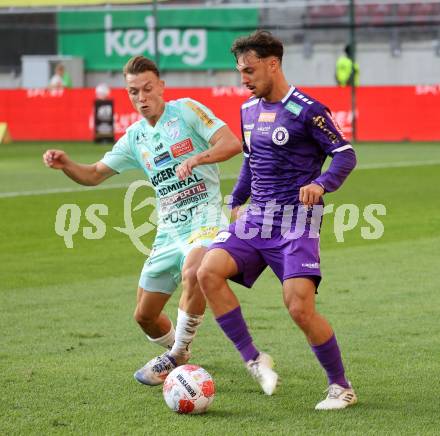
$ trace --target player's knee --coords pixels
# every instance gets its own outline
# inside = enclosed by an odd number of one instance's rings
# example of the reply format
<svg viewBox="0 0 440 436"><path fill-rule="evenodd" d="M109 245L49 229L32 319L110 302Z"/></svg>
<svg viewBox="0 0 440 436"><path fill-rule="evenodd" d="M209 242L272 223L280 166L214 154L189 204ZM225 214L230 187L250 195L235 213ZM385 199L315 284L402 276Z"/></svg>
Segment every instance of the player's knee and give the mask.
<svg viewBox="0 0 440 436"><path fill-rule="evenodd" d="M147 312L141 310L140 308L136 308L135 312L134 313L134 318L136 322L140 325L144 327L148 326L152 326L156 324L157 317L153 316Z"/></svg>
<svg viewBox="0 0 440 436"><path fill-rule="evenodd" d="M197 267L187 267L182 270L182 280L185 286L185 288L191 288L195 286L197 282L198 278L198 277L197 273L198 269Z"/></svg>
<svg viewBox="0 0 440 436"><path fill-rule="evenodd" d="M206 295L208 295L212 289L217 289L217 284L220 278L218 274L215 269L208 264L202 264L197 272L197 278L203 293Z"/></svg>
<svg viewBox="0 0 440 436"><path fill-rule="evenodd" d="M289 307L289 313L292 318L297 325L303 330L307 330L310 324L312 317L313 314L309 311L304 308L304 307L298 305L294 305Z"/></svg>

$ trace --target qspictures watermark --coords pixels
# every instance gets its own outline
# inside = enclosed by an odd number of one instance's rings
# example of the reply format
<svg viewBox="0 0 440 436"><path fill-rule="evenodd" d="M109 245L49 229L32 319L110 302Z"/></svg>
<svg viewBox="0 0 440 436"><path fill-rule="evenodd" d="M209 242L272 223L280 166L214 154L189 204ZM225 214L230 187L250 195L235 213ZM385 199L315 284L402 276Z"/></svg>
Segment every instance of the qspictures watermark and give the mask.
<svg viewBox="0 0 440 436"><path fill-rule="evenodd" d="M381 218L388 212L383 204L369 204L362 208L354 204L344 204L336 206L332 204L309 207L298 205L278 205L274 199L262 206L250 205L241 206L235 228L236 235L241 239L251 239L258 236L262 238L271 238L275 227L285 239L296 239L305 236L311 238L319 238L322 220L325 215L333 215L333 233L338 244L344 242L346 233L358 229L362 238L366 240L380 239L384 234L385 228ZM197 202L193 205L188 201L183 202L180 197L176 197L176 203L159 200L149 192L142 201L134 206L134 197L138 190L153 187L148 180L139 180L131 183L125 194L123 205L124 227L110 227L114 230L126 235L139 252L150 255L151 249L143 243L144 236L160 228L179 240L180 225L185 225L191 229L190 235L214 223L221 229L225 230L231 221L231 212L230 208L231 196L225 196L221 205ZM58 208L55 221L55 231L58 236L62 237L67 248L74 248L74 238L80 235L87 240L99 240L106 236L108 226L104 219L110 215L109 207L103 203L89 205L83 210L76 203L66 203ZM142 224L135 227L132 214L145 208L149 209ZM87 225L80 226L82 216L87 221ZM253 224L256 216L259 217L257 225Z"/></svg>

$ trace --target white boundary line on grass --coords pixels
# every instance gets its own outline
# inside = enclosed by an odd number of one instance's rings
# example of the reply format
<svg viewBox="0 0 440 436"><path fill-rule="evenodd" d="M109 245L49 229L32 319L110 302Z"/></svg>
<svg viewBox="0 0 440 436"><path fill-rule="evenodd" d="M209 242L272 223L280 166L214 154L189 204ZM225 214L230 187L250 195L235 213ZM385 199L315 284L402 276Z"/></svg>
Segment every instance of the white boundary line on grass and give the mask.
<svg viewBox="0 0 440 436"><path fill-rule="evenodd" d="M26 191L6 192L0 193L0 198L12 198L24 196L33 196L53 194L78 192L82 192L113 189L126 188L131 184L129 183L112 184L111 183L102 185L90 187L80 186L69 188L60 188ZM390 168L398 168L418 166L427 166L438 165L440 164L440 160L435 161L421 161L405 162L381 163L358 165L355 170L383 169ZM227 174L221 177L221 180L232 180L237 178L237 175Z"/></svg>

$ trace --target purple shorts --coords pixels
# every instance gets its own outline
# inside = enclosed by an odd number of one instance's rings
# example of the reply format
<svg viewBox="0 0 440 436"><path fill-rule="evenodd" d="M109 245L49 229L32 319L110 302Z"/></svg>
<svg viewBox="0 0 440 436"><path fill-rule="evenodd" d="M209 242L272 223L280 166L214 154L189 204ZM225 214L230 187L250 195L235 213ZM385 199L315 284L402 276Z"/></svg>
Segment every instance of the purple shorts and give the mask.
<svg viewBox="0 0 440 436"><path fill-rule="evenodd" d="M238 238L235 227L236 223L232 223L227 230L220 231L208 250L219 248L227 251L237 264L239 273L230 279L236 282L250 288L268 265L282 283L287 279L295 277L307 277L313 279L317 288L321 280L319 248L319 237L310 237L308 232L296 239L287 239L282 235L278 233L269 238L261 238L261 232L249 239Z"/></svg>

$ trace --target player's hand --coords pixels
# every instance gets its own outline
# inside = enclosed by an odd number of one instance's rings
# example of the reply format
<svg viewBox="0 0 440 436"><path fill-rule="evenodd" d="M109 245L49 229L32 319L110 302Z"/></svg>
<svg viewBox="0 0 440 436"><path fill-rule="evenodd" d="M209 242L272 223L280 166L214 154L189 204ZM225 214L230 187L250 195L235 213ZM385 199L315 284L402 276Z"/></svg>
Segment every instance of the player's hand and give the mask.
<svg viewBox="0 0 440 436"><path fill-rule="evenodd" d="M323 188L319 185L315 183L311 183L311 184L304 186L300 188L299 197L299 201L303 204L307 206L311 206L319 203L320 199L325 192Z"/></svg>
<svg viewBox="0 0 440 436"><path fill-rule="evenodd" d="M231 221L235 221L242 215L243 211L244 210L240 210L241 206L235 206L231 211Z"/></svg>
<svg viewBox="0 0 440 436"><path fill-rule="evenodd" d="M43 161L46 166L50 168L57 169L64 169L67 164L70 160L68 156L64 151L60 150L47 150L43 155Z"/></svg>
<svg viewBox="0 0 440 436"><path fill-rule="evenodd" d="M194 156L187 159L180 164L176 169L176 174L179 180L183 180L190 176L192 173L193 168L194 168L199 165L198 164L198 156Z"/></svg>

